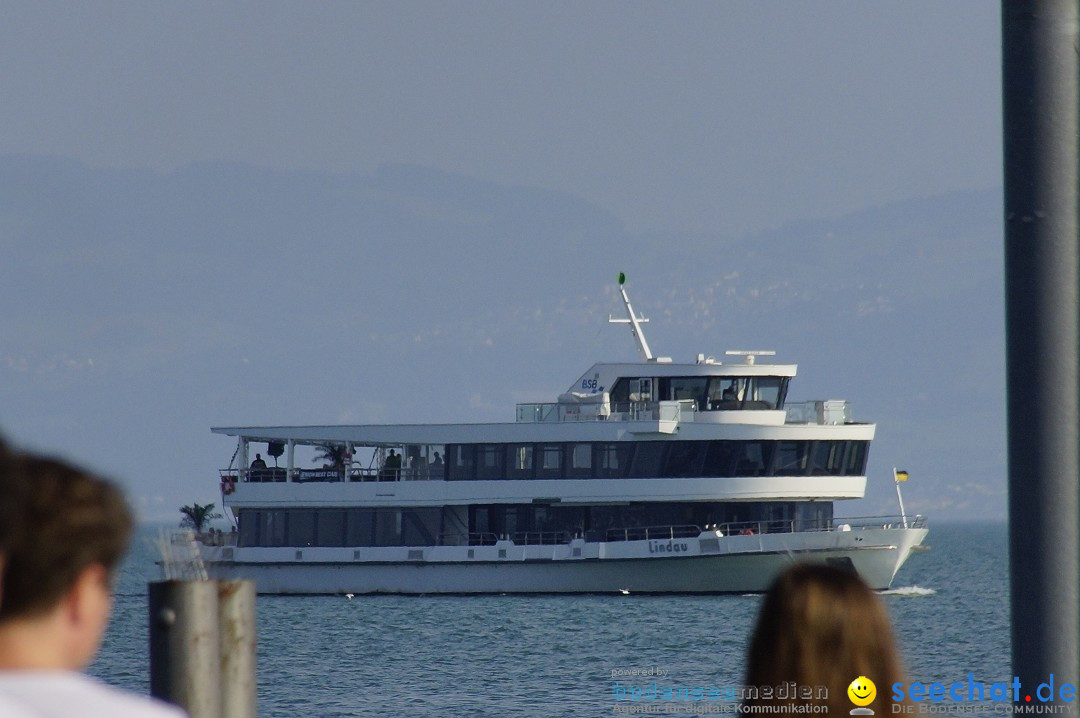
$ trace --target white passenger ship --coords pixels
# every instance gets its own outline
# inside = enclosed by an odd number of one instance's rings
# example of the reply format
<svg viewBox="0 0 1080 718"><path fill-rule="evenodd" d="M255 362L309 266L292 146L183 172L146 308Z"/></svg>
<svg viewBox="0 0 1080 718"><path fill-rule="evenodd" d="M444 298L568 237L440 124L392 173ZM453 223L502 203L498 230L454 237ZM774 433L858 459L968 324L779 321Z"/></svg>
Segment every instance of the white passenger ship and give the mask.
<svg viewBox="0 0 1080 718"><path fill-rule="evenodd" d="M552 404L518 404L516 422L485 424L247 427L213 428L212 432L239 438L232 465L221 473L222 499L238 528L222 545L201 547L204 564L212 577L254 579L260 593L557 593L600 592L697 593L762 591L786 565L798 560L820 561L856 570L873 588L886 589L910 553L928 534L923 517L833 519L833 502L864 497L868 448L876 430L874 424L854 422L844 401L819 401L793 405L785 401L796 366L761 362L770 352L734 352L730 364L699 355L693 364L653 356L620 279L621 296L629 322L645 362L595 364ZM329 462L321 468L300 468L297 447L321 447ZM252 454L264 452L283 467L251 467Z"/></svg>

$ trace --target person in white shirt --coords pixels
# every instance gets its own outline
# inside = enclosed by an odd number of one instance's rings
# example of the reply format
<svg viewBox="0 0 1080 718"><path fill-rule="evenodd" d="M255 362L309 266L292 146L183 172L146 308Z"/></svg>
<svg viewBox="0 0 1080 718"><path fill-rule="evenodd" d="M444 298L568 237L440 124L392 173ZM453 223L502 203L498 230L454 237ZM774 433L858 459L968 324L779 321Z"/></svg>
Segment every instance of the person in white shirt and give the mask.
<svg viewBox="0 0 1080 718"><path fill-rule="evenodd" d="M10 452L0 457L0 496L4 497L0 523L9 522L5 532L0 532L0 552L5 560L0 588L0 716L47 718L183 718L186 714L175 706L119 690L80 674L98 650L111 609L111 583L116 569L125 552L133 524L131 513L120 491L110 483L62 462L38 456Z"/></svg>

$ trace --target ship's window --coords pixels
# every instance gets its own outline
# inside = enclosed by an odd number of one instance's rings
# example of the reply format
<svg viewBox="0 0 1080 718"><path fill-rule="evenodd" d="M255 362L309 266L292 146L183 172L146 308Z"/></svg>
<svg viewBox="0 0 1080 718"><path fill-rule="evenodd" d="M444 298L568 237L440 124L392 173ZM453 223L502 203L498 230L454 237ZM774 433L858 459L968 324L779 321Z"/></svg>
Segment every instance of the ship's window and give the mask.
<svg viewBox="0 0 1080 718"><path fill-rule="evenodd" d="M709 441L702 472L703 475L709 477L722 477L734 475L734 468L739 456L740 456L738 442L721 440Z"/></svg>
<svg viewBox="0 0 1080 718"><path fill-rule="evenodd" d="M766 409L776 409L780 404L781 387L782 381L780 377L756 377L751 380L751 387L750 394L743 408Z"/></svg>
<svg viewBox="0 0 1080 718"><path fill-rule="evenodd" d="M345 546L345 511L338 509L323 509L316 512L316 546Z"/></svg>
<svg viewBox="0 0 1080 718"><path fill-rule="evenodd" d="M866 466L867 452L868 442L862 441L853 441L849 443L845 465L845 475L864 475Z"/></svg>
<svg viewBox="0 0 1080 718"><path fill-rule="evenodd" d="M602 443L594 444L594 450L595 477L600 478L620 478L626 475L629 465L629 460L633 450L633 444L629 442L619 442L617 443Z"/></svg>
<svg viewBox="0 0 1080 718"><path fill-rule="evenodd" d="M567 473L569 477L590 477L592 473L592 445L587 443L575 443L568 445L569 461L569 465Z"/></svg>
<svg viewBox="0 0 1080 718"><path fill-rule="evenodd" d="M562 462L563 448L561 444L542 444L537 447L539 462L537 469L537 478L562 478Z"/></svg>
<svg viewBox="0 0 1080 718"><path fill-rule="evenodd" d="M401 509L376 509L375 514L375 546L396 546L401 545L402 527Z"/></svg>
<svg viewBox="0 0 1080 718"><path fill-rule="evenodd" d="M509 479L532 479L534 474L534 447L529 444L510 444L507 448L507 474Z"/></svg>
<svg viewBox="0 0 1080 718"><path fill-rule="evenodd" d="M792 532L796 511L796 504L792 502L765 502L760 505L760 520L761 524L760 533Z"/></svg>
<svg viewBox="0 0 1080 718"><path fill-rule="evenodd" d="M311 546L315 544L315 516L313 510L288 510L288 546Z"/></svg>
<svg viewBox="0 0 1080 718"><path fill-rule="evenodd" d="M259 523L258 536L260 546L288 546L286 539L286 518L285 511L277 510L264 510L259 512L260 519Z"/></svg>
<svg viewBox="0 0 1080 718"><path fill-rule="evenodd" d="M650 441L646 442L637 442L629 474L630 476L640 478L652 478L662 476L662 469L667 442Z"/></svg>
<svg viewBox="0 0 1080 718"><path fill-rule="evenodd" d="M490 510L486 507L470 507L470 533L477 533L481 534L493 532L490 520Z"/></svg>
<svg viewBox="0 0 1080 718"><path fill-rule="evenodd" d="M503 462L504 449L500 444L481 444L476 447L476 478L484 480L491 479L504 479Z"/></svg>
<svg viewBox="0 0 1080 718"><path fill-rule="evenodd" d="M475 445L467 444L447 445L448 463L448 480L470 480L474 478L475 466Z"/></svg>
<svg viewBox="0 0 1080 718"><path fill-rule="evenodd" d="M776 462L773 475L805 475L807 465L807 441L779 441L776 446Z"/></svg>
<svg viewBox="0 0 1080 718"><path fill-rule="evenodd" d="M445 446L441 445L426 445L422 451L419 479L427 478L433 480L445 480L446 474ZM426 471L425 475L423 463L427 461Z"/></svg>
<svg viewBox="0 0 1080 718"><path fill-rule="evenodd" d="M624 377L617 380L610 390L609 395L615 411L627 411L626 405L629 401L629 379ZM622 405L621 409L618 405Z"/></svg>
<svg viewBox="0 0 1080 718"><path fill-rule="evenodd" d="M678 401L683 400L693 400L699 410L705 410L707 406L707 386L709 381L707 377L678 377L680 378L661 379L661 398Z"/></svg>
<svg viewBox="0 0 1080 718"><path fill-rule="evenodd" d="M734 474L740 477L764 475L768 466L774 442L756 441L746 441L738 443L738 451Z"/></svg>
<svg viewBox="0 0 1080 718"><path fill-rule="evenodd" d="M746 379L735 377L712 377L709 381L707 392L707 408L713 410L731 410L740 408Z"/></svg>
<svg viewBox="0 0 1080 718"><path fill-rule="evenodd" d="M258 546L258 533L259 511L248 509L241 509L238 514L238 543L239 547Z"/></svg>
<svg viewBox="0 0 1080 718"><path fill-rule="evenodd" d="M677 441L671 443L666 459L663 475L667 477L683 477L700 476L706 446L705 442L693 441Z"/></svg>
<svg viewBox="0 0 1080 718"><path fill-rule="evenodd" d="M844 442L836 441L817 441L812 444L810 467L811 475L839 475L843 472Z"/></svg>
<svg viewBox="0 0 1080 718"><path fill-rule="evenodd" d="M374 509L348 509L346 523L346 546L374 546Z"/></svg>
<svg viewBox="0 0 1080 718"><path fill-rule="evenodd" d="M402 545L409 546L426 546L435 545L441 533L441 508L423 508L421 509L406 509L402 511Z"/></svg>
<svg viewBox="0 0 1080 718"><path fill-rule="evenodd" d="M795 531L826 530L831 526L833 515L833 502L798 502Z"/></svg>

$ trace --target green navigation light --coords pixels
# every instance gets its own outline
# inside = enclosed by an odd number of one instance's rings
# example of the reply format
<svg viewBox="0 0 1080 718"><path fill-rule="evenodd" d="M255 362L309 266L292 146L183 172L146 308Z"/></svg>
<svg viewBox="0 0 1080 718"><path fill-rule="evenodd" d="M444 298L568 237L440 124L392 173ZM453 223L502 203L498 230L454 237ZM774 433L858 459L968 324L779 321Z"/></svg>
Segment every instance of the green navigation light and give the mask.
<svg viewBox="0 0 1080 718"><path fill-rule="evenodd" d="M620 286L624 284L626 280L626 276L624 272L620 272L617 276L617 281Z"/></svg>

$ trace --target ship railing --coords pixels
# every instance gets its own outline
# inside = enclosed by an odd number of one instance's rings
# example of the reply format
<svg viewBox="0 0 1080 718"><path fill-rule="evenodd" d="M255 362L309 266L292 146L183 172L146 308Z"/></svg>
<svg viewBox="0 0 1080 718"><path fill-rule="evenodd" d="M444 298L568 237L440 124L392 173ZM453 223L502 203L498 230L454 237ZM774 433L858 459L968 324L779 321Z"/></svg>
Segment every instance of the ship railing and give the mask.
<svg viewBox="0 0 1080 718"><path fill-rule="evenodd" d="M697 401L684 399L675 401L653 401L613 402L609 404L574 403L570 402L538 403L525 403L516 405L516 422L521 423L551 423L608 420L629 421L661 421L690 422L696 419Z"/></svg>
<svg viewBox="0 0 1080 718"><path fill-rule="evenodd" d="M364 468L352 467L348 469L334 468L293 468L291 476L288 469L281 467L246 469L225 469L219 471L223 487L226 483L234 485L239 481L258 483L281 482L291 481L299 483L322 482L384 482L443 479L441 467L434 469L427 465L417 467L385 468Z"/></svg>
<svg viewBox="0 0 1080 718"><path fill-rule="evenodd" d="M669 539L697 537L702 533L702 528L695 525L665 525L667 526L629 527L595 530L586 532L586 541L603 541L607 542Z"/></svg>
<svg viewBox="0 0 1080 718"><path fill-rule="evenodd" d="M498 542L499 538L495 533L487 532L470 532L467 536L468 546L493 546Z"/></svg>
<svg viewBox="0 0 1080 718"><path fill-rule="evenodd" d="M196 541L206 546L215 547L227 547L236 546L238 536L235 531L228 532L213 530L196 533L194 535Z"/></svg>
<svg viewBox="0 0 1080 718"><path fill-rule="evenodd" d="M566 544L573 540L575 534L565 531L530 531L504 534L498 534L491 532L471 532L467 534L459 532L444 533L440 535L439 541L440 545L451 546L494 546L499 540L508 540L517 545L557 545Z"/></svg>
<svg viewBox="0 0 1080 718"><path fill-rule="evenodd" d="M902 516L892 515L886 516L843 518L833 518L831 526L826 529L832 531L844 531L866 529L897 529L908 528L917 529L926 528L928 524L926 517L921 515L909 516Z"/></svg>
<svg viewBox="0 0 1080 718"><path fill-rule="evenodd" d="M599 404L565 403L553 402L551 403L524 403L516 405L516 422L521 423L550 423L604 420L608 418L607 405Z"/></svg>
<svg viewBox="0 0 1080 718"><path fill-rule="evenodd" d="M516 532L508 535L511 541L517 545L556 545L569 543L573 537L571 533L560 531L532 531L528 532Z"/></svg>
<svg viewBox="0 0 1080 718"><path fill-rule="evenodd" d="M853 423L853 412L851 403L843 400L819 400L813 401L790 403L785 404L785 423L792 424L839 425Z"/></svg>
<svg viewBox="0 0 1080 718"><path fill-rule="evenodd" d="M797 522L793 520L772 520L770 521L753 521L731 522L705 525L706 530L718 531L724 536L749 535L784 533L793 533L797 531Z"/></svg>

